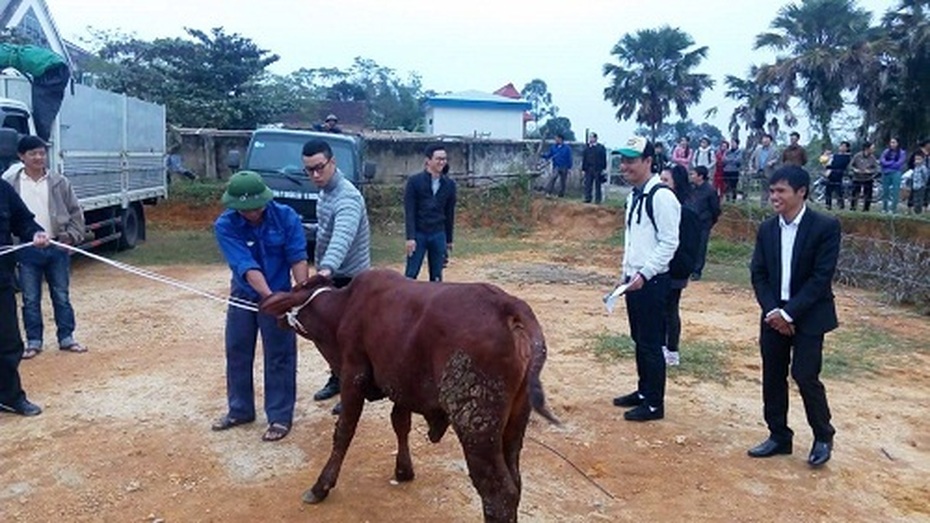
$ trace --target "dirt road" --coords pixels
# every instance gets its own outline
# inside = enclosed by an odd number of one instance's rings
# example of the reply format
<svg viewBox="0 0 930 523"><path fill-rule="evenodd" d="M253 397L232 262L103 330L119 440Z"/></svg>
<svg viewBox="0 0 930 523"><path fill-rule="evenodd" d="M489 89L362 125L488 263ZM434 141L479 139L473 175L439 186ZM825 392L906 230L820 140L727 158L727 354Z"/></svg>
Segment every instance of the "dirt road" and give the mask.
<svg viewBox="0 0 930 523"><path fill-rule="evenodd" d="M218 434L209 430L210 421L224 413L223 306L92 263L80 262L74 270L73 292L81 339L92 351L83 355L47 351L22 365L23 380L31 398L46 409L37 419L0 414L0 522L90 521L245 522L262 521L373 522L410 521L479 522L480 502L468 478L460 447L451 431L440 444L429 444L423 420L416 420L412 447L417 478L410 484L392 485L394 441L387 402L368 404L336 489L321 506L302 505L299 494L314 481L329 453L334 419L328 412L333 402L316 403L309 397L325 381L326 368L310 342L301 341L295 430L279 444L260 442L264 422ZM804 462L811 441L798 394L792 393L791 422L797 433L795 455L760 461L747 458L744 450L764 437L756 344L757 307L749 290L704 280L687 288L682 304L684 324L683 366L689 365L688 342L721 341L731 346L727 382L699 381L671 369L665 420L646 424L626 423L609 399L636 386L633 360L599 361L589 349L592 335L628 332L623 307L608 316L599 300L615 273L619 255L603 248L583 251L555 241L545 249L453 261L447 280L490 281L527 300L541 319L551 352L543 377L550 405L566 424L559 429L534 416L522 458L524 489L520 512L523 521L930 521L930 356L925 346L904 360L848 381L828 380L827 386L838 431L834 459L824 469L813 471ZM916 339L930 340L930 326L925 319L884 306L866 294L839 288L838 295L843 325L876 325ZM202 289L222 293L229 275L223 266L153 268ZM558 451L607 491L609 497L542 444Z"/></svg>

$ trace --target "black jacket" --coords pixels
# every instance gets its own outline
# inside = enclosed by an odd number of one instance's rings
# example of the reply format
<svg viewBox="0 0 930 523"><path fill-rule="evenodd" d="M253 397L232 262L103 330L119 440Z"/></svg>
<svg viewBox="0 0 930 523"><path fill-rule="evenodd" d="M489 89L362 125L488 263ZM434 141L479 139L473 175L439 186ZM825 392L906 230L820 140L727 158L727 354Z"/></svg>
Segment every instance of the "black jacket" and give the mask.
<svg viewBox="0 0 930 523"><path fill-rule="evenodd" d="M795 241L791 267L790 298L784 306L780 307L781 271L781 233L778 215L768 219L760 225L750 268L752 284L763 315L776 308L782 308L793 320L797 332L808 334L821 334L835 329L838 325L832 286L840 249L841 230L839 221L834 217L819 213L808 207L800 223Z"/></svg>
<svg viewBox="0 0 930 523"><path fill-rule="evenodd" d="M582 172L599 173L603 172L607 167L607 155L605 147L599 143L592 145L587 145L584 150L582 156Z"/></svg>
<svg viewBox="0 0 930 523"><path fill-rule="evenodd" d="M447 243L453 243L454 217L457 194L455 181L445 175L441 175L439 188L435 196L432 191L430 174L425 170L412 176L407 180L404 199L406 239L410 240L415 239L416 232L425 233L433 233L445 230Z"/></svg>
<svg viewBox="0 0 930 523"><path fill-rule="evenodd" d="M32 241L34 234L43 230L35 221L33 215L12 186L7 182L0 179L0 246L12 245L12 235L15 235L23 241ZM0 288L9 288L12 283L12 276L15 257L10 255L0 257Z"/></svg>
<svg viewBox="0 0 930 523"><path fill-rule="evenodd" d="M692 208L698 216L700 220L702 228L710 229L717 221L721 213L719 197L710 182L706 181L699 186L695 186L691 196L690 203Z"/></svg>

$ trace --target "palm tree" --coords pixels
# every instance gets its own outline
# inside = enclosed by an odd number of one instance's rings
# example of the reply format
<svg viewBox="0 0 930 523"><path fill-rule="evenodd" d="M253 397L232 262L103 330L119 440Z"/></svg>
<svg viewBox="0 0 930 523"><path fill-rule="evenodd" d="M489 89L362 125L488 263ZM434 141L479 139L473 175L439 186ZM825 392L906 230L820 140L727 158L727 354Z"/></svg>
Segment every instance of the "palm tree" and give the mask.
<svg viewBox="0 0 930 523"><path fill-rule="evenodd" d="M782 54L773 65L760 71L760 80L777 85L783 102L792 96L800 97L809 115L819 126L822 138L829 144L829 126L834 114L844 108L843 92L855 88L862 66L872 59L869 43L871 13L857 7L854 0L803 0L782 7L770 25L772 31L757 35L755 48L770 48Z"/></svg>
<svg viewBox="0 0 930 523"><path fill-rule="evenodd" d="M724 78L727 86L726 97L735 100L740 104L733 110L729 124L729 131L736 136L742 127L750 132L746 147L754 145L765 132L765 127L769 114L783 113L786 123L790 126L796 125L797 120L789 104L780 95L777 89L773 84L763 82L760 78L760 72L767 66L759 67L754 65L750 67L748 79L729 75Z"/></svg>
<svg viewBox="0 0 930 523"><path fill-rule="evenodd" d="M705 90L713 87L714 82L707 74L691 73L706 57L708 48L704 46L689 50L694 44L693 38L679 29L666 26L656 29L647 29L624 35L612 49L611 54L617 57L619 63L604 64L603 75L610 78L610 84L604 90L604 98L617 108L616 118L622 122L635 114L635 121L650 128L651 139L655 140L657 130L672 111L672 103L681 119L687 118L689 107L698 103Z"/></svg>

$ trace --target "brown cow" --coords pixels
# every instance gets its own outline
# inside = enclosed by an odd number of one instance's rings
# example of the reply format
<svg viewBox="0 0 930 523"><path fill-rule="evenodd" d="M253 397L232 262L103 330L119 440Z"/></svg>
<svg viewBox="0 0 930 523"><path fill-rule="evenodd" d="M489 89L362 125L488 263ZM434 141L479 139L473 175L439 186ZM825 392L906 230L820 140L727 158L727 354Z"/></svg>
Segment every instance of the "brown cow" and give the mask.
<svg viewBox="0 0 930 523"><path fill-rule="evenodd" d="M336 291L330 280L317 275L289 293L277 293L262 301L261 311L284 318L301 335L313 341L332 368L340 375L342 410L336 425L332 454L314 486L302 495L307 504L323 501L335 484L365 401L389 397L394 403L391 418L398 442L395 475L397 481L411 481L414 477L408 442L412 412L423 415L429 426L429 440L438 443L451 423L462 445L472 481L482 499L485 521L515 522L521 493L519 457L531 408L553 423L559 422L547 409L539 376L547 355L542 330L528 304L489 284L417 282L390 270L371 270L357 276L348 287Z"/></svg>

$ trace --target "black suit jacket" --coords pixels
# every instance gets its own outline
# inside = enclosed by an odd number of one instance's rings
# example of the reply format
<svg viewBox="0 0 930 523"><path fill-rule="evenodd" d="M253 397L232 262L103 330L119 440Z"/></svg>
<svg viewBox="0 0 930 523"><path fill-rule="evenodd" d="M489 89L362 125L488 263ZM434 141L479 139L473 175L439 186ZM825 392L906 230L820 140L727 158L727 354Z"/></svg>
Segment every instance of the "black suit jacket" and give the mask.
<svg viewBox="0 0 930 523"><path fill-rule="evenodd" d="M793 320L797 332L808 334L822 334L836 328L838 324L832 288L840 247L841 233L840 223L836 218L819 213L808 207L800 223L794 245L791 269L790 298L784 306L780 307L781 269L781 234L778 215L768 219L760 225L750 268L752 284L763 315L776 308L782 308Z"/></svg>

